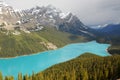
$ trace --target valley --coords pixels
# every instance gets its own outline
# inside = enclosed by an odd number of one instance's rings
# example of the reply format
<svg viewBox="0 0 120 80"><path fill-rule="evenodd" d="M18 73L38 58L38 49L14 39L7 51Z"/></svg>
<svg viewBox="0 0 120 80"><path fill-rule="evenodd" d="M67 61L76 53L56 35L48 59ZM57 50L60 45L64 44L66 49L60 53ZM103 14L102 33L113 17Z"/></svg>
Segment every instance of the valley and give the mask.
<svg viewBox="0 0 120 80"><path fill-rule="evenodd" d="M0 80L115 80L120 79L120 23L116 23L94 26L85 25L78 16L70 12L63 12L59 9L51 5L43 6L37 6L26 9L15 9L11 6L10 6L3 1L0 0Z"/></svg>

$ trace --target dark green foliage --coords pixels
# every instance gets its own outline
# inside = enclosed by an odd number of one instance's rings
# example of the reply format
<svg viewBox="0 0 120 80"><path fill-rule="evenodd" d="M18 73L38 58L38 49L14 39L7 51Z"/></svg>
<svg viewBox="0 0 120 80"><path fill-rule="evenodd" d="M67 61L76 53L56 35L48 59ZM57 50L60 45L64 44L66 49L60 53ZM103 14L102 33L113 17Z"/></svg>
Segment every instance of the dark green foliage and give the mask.
<svg viewBox="0 0 120 80"><path fill-rule="evenodd" d="M22 74L20 72L18 75L18 80L22 80Z"/></svg>
<svg viewBox="0 0 120 80"><path fill-rule="evenodd" d="M42 72L35 75L36 79L37 80L115 80L119 78L120 78L120 56L116 55L118 56L101 57L95 55L89 54L85 54L77 58L67 62L56 65ZM32 80L34 80L33 78Z"/></svg>
<svg viewBox="0 0 120 80"><path fill-rule="evenodd" d="M23 80L29 80L28 74L27 76L26 74L23 78Z"/></svg>
<svg viewBox="0 0 120 80"><path fill-rule="evenodd" d="M3 76L1 72L0 73L0 80L3 80Z"/></svg>
<svg viewBox="0 0 120 80"><path fill-rule="evenodd" d="M6 76L4 80L14 80L14 77L12 76L8 76L10 77Z"/></svg>
<svg viewBox="0 0 120 80"><path fill-rule="evenodd" d="M113 55L115 54L119 54L120 56L120 44L114 45L116 44L113 45L108 48L108 52Z"/></svg>

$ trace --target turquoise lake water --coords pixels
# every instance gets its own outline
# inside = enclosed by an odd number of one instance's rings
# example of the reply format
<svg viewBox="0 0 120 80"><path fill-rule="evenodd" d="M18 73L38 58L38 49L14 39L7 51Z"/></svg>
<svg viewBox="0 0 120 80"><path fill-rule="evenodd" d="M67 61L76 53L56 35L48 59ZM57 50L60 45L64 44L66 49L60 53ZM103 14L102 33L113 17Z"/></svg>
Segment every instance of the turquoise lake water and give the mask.
<svg viewBox="0 0 120 80"><path fill-rule="evenodd" d="M17 77L17 75L20 71L23 74L32 74L34 71L35 73L45 70L47 68L48 68L53 65L61 62L65 62L66 61L74 58L77 57L86 52L90 52L97 55L102 56L107 56L111 55L105 50L111 45L107 44L100 44L95 41L90 41L92 42L81 43L77 43L68 45L62 48L55 50L48 51L39 53L35 55L23 56L15 58L5 59L0 59L0 70L3 74L4 76L9 75L14 75L12 76Z"/></svg>

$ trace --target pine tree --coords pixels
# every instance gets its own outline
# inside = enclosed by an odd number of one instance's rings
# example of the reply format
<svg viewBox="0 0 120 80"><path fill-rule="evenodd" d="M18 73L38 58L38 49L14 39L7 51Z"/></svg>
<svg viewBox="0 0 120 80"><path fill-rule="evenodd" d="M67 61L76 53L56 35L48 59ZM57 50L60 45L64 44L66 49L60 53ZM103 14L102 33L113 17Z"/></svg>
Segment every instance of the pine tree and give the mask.
<svg viewBox="0 0 120 80"><path fill-rule="evenodd" d="M22 80L22 73L19 73L18 76L18 80Z"/></svg>
<svg viewBox="0 0 120 80"><path fill-rule="evenodd" d="M23 79L24 80L29 80L29 79L28 75L25 75Z"/></svg>
<svg viewBox="0 0 120 80"><path fill-rule="evenodd" d="M0 80L3 80L3 77L1 71L0 74Z"/></svg>

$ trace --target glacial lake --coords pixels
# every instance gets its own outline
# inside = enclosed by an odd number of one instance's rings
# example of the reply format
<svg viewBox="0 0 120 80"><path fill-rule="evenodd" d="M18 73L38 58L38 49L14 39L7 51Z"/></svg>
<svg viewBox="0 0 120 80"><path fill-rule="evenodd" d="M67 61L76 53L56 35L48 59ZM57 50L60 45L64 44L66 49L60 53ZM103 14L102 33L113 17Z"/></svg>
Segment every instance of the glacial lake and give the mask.
<svg viewBox="0 0 120 80"><path fill-rule="evenodd" d="M111 45L107 44L102 44L98 43L95 41L90 41L92 42L80 43L70 44L65 46L65 47L55 50L48 51L42 52L39 53L34 55L22 56L14 58L4 59L1 58L0 61L0 70L3 74L3 76L10 75L8 76L13 75L14 77L18 77L17 76L20 71L22 74L29 74L29 75L33 73L33 72L36 73L44 70L55 64L67 61L77 57L86 52L88 52L101 56L110 56L110 55L107 51L106 49Z"/></svg>

